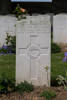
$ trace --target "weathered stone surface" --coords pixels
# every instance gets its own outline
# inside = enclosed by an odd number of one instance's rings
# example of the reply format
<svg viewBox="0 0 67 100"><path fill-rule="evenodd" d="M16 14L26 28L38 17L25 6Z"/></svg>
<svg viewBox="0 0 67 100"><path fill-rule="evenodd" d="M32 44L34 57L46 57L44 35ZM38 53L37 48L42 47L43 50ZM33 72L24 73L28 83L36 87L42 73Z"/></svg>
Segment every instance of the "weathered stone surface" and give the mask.
<svg viewBox="0 0 67 100"><path fill-rule="evenodd" d="M50 45L51 33L50 35L51 31L50 16L48 15L40 15L36 16L27 16L27 19L22 19L22 20L17 22L16 30L17 32L17 44L16 48L17 46L16 61L16 79L17 83L18 83L25 80L29 82L32 82L33 84L38 86L39 85L48 85L46 86L50 85L50 49L51 43ZM46 69L46 65L47 66L49 67L47 71Z"/></svg>
<svg viewBox="0 0 67 100"><path fill-rule="evenodd" d="M66 44L67 44L67 14L59 14L54 16L53 17L53 41L56 43L60 44L60 43L64 44L62 43Z"/></svg>
<svg viewBox="0 0 67 100"><path fill-rule="evenodd" d="M6 33L8 33L13 36L14 35L16 34L16 26L15 28L16 21L16 17L15 17L11 15L7 15L3 16L0 16L0 47L4 44L5 44Z"/></svg>

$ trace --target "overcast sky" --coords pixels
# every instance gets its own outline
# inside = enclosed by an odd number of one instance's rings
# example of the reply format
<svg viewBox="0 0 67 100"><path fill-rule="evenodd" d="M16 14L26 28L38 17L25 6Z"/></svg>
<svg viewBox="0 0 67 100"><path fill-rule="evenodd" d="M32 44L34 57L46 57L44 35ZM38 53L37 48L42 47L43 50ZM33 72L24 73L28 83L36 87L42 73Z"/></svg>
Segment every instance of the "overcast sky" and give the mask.
<svg viewBox="0 0 67 100"><path fill-rule="evenodd" d="M32 1L37 2L51 2L53 0L10 0L13 1L18 1L23 2L21 1L30 2L34 2Z"/></svg>

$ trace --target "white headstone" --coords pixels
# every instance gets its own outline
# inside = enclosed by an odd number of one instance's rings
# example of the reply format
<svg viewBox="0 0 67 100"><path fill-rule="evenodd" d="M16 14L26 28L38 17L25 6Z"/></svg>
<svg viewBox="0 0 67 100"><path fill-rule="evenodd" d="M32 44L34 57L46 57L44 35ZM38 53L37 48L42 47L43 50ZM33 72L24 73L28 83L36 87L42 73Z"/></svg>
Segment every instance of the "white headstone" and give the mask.
<svg viewBox="0 0 67 100"><path fill-rule="evenodd" d="M50 51L51 43L50 45L51 37L51 31L50 16L48 15L40 15L36 16L27 16L27 18L17 22L17 27L16 25L17 31L16 29L17 33L17 38L16 42L17 40L16 51L17 49L16 54L16 82L19 83L25 80L26 81L30 82L31 84L31 81L33 85L38 86L44 85L49 86L50 84Z"/></svg>
<svg viewBox="0 0 67 100"><path fill-rule="evenodd" d="M57 14L59 15L55 15L53 18L53 40L54 42L60 44L58 43L63 43L67 44L67 14Z"/></svg>
<svg viewBox="0 0 67 100"><path fill-rule="evenodd" d="M0 47L4 45L5 43L6 45L6 38L7 34L5 33L9 33L9 35L13 36L17 34L15 34L16 32L16 26L15 28L16 21L16 17L12 15L7 15L3 16L5 15L0 15Z"/></svg>

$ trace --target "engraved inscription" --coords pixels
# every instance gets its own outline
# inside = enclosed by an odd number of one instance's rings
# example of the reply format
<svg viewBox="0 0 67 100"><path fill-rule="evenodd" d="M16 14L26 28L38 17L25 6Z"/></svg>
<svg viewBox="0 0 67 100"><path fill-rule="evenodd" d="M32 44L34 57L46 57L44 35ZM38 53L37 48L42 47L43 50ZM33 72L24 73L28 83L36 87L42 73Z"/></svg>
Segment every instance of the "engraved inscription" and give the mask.
<svg viewBox="0 0 67 100"><path fill-rule="evenodd" d="M34 44L30 46L29 45L28 52L29 57L37 59L35 58L38 58L40 55L40 47L37 45Z"/></svg>

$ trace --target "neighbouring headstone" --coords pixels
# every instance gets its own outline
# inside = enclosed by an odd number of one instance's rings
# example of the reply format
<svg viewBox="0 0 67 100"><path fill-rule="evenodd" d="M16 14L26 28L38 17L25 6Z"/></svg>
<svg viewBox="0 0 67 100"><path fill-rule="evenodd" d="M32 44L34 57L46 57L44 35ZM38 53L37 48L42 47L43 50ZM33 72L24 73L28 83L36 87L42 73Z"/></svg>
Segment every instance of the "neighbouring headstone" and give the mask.
<svg viewBox="0 0 67 100"><path fill-rule="evenodd" d="M51 46L50 40L51 42L51 30L50 15L34 15L32 16L27 16L27 18L17 22L16 29L17 34L15 35L17 36L16 41L17 42L16 49L16 82L19 83L25 80L26 81L27 81L31 83L36 86L41 86L43 85L50 86L50 52L51 54L50 50Z"/></svg>
<svg viewBox="0 0 67 100"><path fill-rule="evenodd" d="M5 46L6 40L6 38L7 34L5 33L8 33L12 36L16 35L16 26L15 28L16 22L16 17L12 15L7 15L5 16L1 15L0 18L0 46L1 48L4 44Z"/></svg>
<svg viewBox="0 0 67 100"><path fill-rule="evenodd" d="M61 44L59 43L63 44L67 44L67 14L59 14L54 16L53 17L53 41L56 43Z"/></svg>

